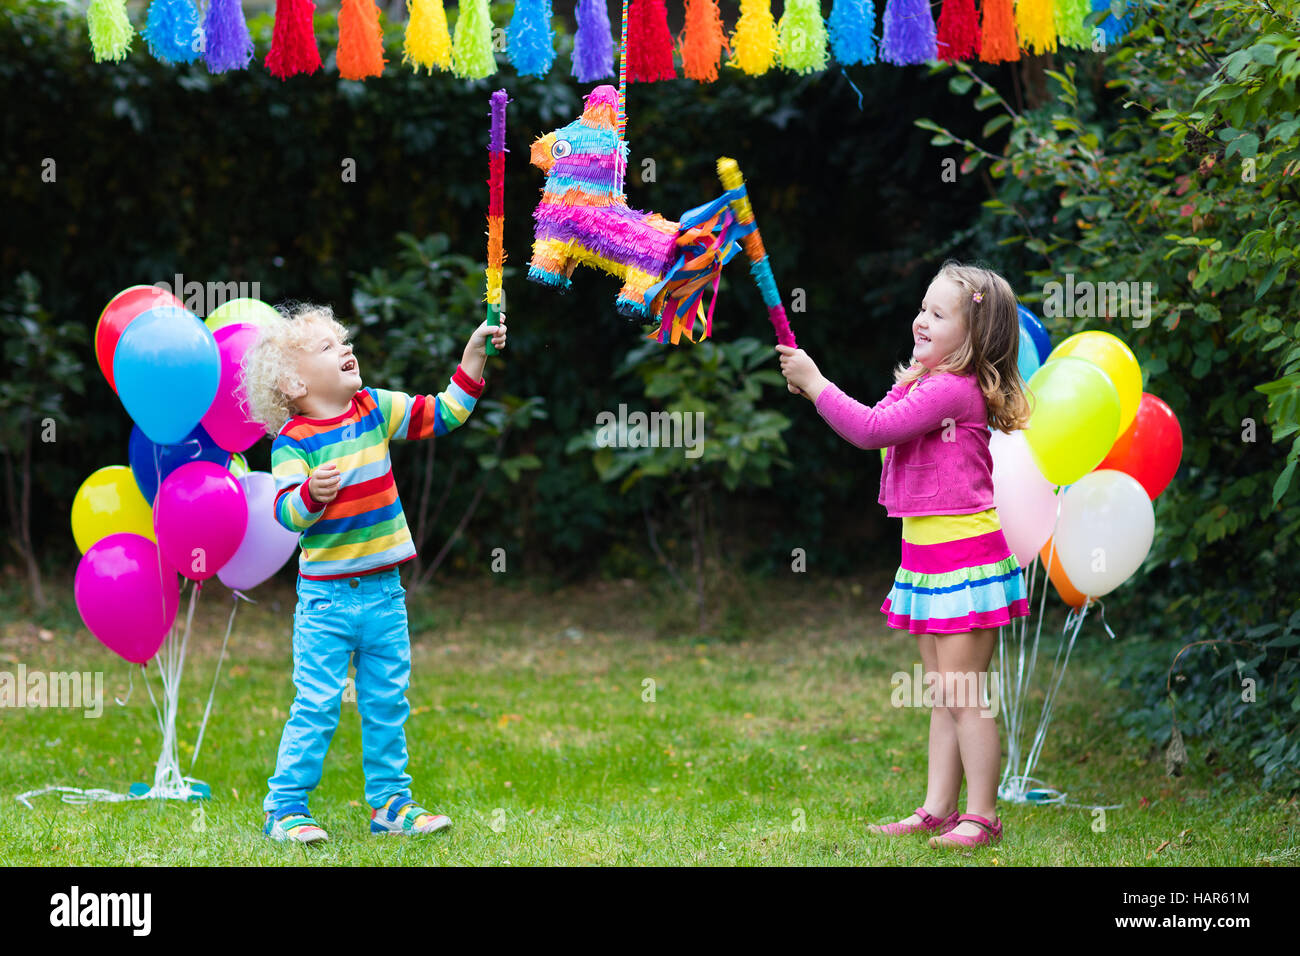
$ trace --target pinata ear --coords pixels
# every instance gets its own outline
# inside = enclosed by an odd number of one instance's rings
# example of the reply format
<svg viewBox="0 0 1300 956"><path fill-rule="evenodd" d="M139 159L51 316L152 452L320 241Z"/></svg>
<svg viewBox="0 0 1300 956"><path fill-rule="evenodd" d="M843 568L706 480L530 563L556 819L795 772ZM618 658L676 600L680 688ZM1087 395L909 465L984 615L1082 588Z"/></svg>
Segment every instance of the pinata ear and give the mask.
<svg viewBox="0 0 1300 956"><path fill-rule="evenodd" d="M608 84L597 87L583 99L585 104L582 118L585 125L592 126L613 131L617 131L617 115L618 95L616 89Z"/></svg>

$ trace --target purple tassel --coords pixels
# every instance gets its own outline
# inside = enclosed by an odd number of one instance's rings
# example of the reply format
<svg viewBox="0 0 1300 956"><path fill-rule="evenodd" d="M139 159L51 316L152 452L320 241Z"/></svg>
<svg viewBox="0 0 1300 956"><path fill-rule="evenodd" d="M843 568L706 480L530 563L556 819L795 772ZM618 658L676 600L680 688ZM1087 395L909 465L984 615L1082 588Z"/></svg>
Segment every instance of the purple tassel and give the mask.
<svg viewBox="0 0 1300 956"><path fill-rule="evenodd" d="M572 75L584 84L614 75L614 44L605 0L578 0L576 11L577 28L572 55Z"/></svg>
<svg viewBox="0 0 1300 956"><path fill-rule="evenodd" d="M254 45L238 0L212 0L204 20L205 42L204 59L210 73L215 74L247 68L254 54Z"/></svg>
<svg viewBox="0 0 1300 956"><path fill-rule="evenodd" d="M938 58L935 23L927 0L889 0L884 15L884 30L880 50L880 60L898 65L917 64Z"/></svg>

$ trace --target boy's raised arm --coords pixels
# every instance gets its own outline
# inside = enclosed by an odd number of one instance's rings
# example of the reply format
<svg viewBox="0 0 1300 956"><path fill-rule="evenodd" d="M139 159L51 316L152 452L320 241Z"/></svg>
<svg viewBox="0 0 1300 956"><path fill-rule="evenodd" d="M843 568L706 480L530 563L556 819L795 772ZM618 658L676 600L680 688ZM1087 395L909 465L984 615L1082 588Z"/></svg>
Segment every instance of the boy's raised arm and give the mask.
<svg viewBox="0 0 1300 956"><path fill-rule="evenodd" d="M372 389L387 426L387 433L390 440L406 439L413 440L443 435L463 425L473 410L485 386L485 380L471 378L462 365L457 367L446 388L436 395L409 395L403 392L380 389Z"/></svg>

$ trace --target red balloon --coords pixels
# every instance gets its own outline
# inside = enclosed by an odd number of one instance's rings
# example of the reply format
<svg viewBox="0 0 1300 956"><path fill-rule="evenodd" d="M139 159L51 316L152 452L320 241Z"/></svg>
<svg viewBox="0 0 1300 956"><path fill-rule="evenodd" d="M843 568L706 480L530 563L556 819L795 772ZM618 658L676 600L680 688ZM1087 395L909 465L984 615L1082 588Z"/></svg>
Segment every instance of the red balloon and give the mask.
<svg viewBox="0 0 1300 956"><path fill-rule="evenodd" d="M172 305L183 308L183 304L168 290L159 286L137 285L124 290L113 297L102 312L97 324L94 337L94 344L97 361L106 379L116 393L116 387L113 375L113 359L118 342L126 326L142 313L157 306Z"/></svg>
<svg viewBox="0 0 1300 956"><path fill-rule="evenodd" d="M1123 471L1138 480L1153 501L1168 486L1179 466L1183 445L1181 428L1176 416L1165 402L1152 394L1143 392L1135 419L1126 431L1118 438L1105 458L1094 470L1111 469Z"/></svg>

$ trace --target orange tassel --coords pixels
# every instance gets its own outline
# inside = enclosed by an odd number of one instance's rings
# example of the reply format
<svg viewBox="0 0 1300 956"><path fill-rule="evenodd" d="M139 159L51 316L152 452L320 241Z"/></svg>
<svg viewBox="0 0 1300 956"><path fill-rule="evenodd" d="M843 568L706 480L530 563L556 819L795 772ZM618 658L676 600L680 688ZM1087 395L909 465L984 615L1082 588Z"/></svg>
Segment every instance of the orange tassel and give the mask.
<svg viewBox="0 0 1300 956"><path fill-rule="evenodd" d="M339 40L336 58L340 76L350 80L362 80L369 76L381 76L386 60L383 55L383 35L379 20L379 11L373 0L343 0L338 18Z"/></svg>
<svg viewBox="0 0 1300 956"><path fill-rule="evenodd" d="M730 48L725 36L717 0L685 0L685 19L684 38L680 45L684 76L698 81L713 82L717 80L722 50Z"/></svg>
<svg viewBox="0 0 1300 956"><path fill-rule="evenodd" d="M979 58L983 63L996 63L1020 60L1020 53L1016 32L1012 0L983 0L982 9L982 26Z"/></svg>

